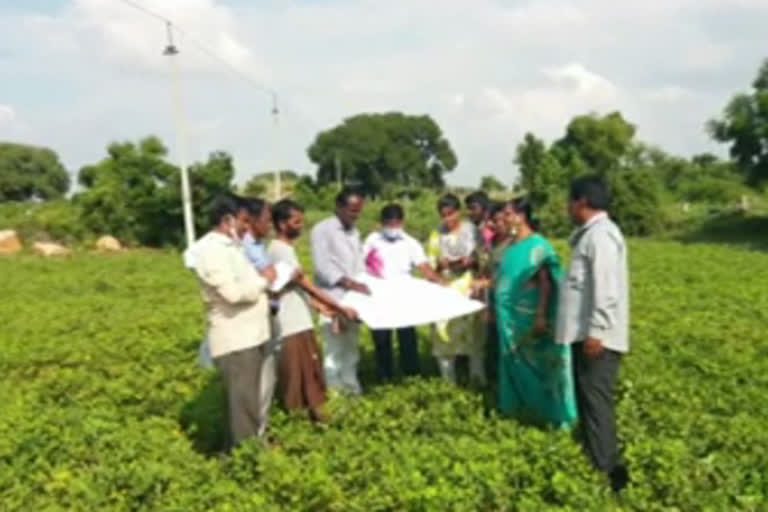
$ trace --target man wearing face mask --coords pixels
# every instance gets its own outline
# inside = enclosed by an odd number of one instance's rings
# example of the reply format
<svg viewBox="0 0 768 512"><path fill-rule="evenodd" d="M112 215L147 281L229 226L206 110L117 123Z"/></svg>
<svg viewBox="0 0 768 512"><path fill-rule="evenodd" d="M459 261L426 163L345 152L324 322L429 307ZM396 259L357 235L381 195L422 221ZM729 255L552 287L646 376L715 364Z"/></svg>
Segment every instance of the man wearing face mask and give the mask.
<svg viewBox="0 0 768 512"><path fill-rule="evenodd" d="M404 212L399 204L389 204L382 209L380 218L381 229L370 234L365 241L363 249L367 271L377 277L385 279L409 275L416 269L424 277L434 282L444 283L439 275L431 268L421 244L403 230ZM397 330L401 371L406 376L418 375L420 371L417 336L414 326ZM390 381L394 376L392 341L393 330L373 330L372 334L375 348L379 381Z"/></svg>
<svg viewBox="0 0 768 512"><path fill-rule="evenodd" d="M248 229L249 217L242 201L230 194L216 199L211 215L212 229L195 246L193 267L199 280L208 323L208 336L211 354L222 375L228 398L229 420L232 442L238 444L248 437L260 435L266 422L262 400L262 373L267 354L267 343L271 337L269 321L267 288L275 278L275 272L270 267L259 274L247 260L239 241Z"/></svg>

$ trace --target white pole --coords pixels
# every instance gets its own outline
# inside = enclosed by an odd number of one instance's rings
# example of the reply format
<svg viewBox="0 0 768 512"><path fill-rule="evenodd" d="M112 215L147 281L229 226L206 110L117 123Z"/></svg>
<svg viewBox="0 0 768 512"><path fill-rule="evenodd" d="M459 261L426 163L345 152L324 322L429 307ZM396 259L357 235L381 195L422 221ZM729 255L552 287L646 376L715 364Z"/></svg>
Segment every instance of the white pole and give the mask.
<svg viewBox="0 0 768 512"><path fill-rule="evenodd" d="M170 58L172 79L172 96L174 111L174 119L176 126L175 134L179 165L181 174L181 187L184 222L187 247L191 246L196 237L194 225L189 177L188 172L186 154L186 134L181 91L181 82L179 66L176 56L179 52L173 43L171 23L167 22L168 45L163 53Z"/></svg>
<svg viewBox="0 0 768 512"><path fill-rule="evenodd" d="M281 174L280 163L281 165L280 150L279 123L279 111L276 91L272 93L273 103L272 111L274 128L274 136L275 140L274 145L274 149L276 157L274 163L275 167L274 186L274 201L280 200L282 195L281 184Z"/></svg>

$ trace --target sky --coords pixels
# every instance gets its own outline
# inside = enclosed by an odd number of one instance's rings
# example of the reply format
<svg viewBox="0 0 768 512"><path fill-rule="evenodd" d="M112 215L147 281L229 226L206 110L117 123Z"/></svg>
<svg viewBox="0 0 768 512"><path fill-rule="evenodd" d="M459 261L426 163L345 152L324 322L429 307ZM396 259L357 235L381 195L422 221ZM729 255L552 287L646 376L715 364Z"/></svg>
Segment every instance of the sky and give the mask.
<svg viewBox="0 0 768 512"><path fill-rule="evenodd" d="M411 114L429 114L438 122L457 154L459 165L447 180L458 185L477 185L482 175L493 174L510 185L515 180L514 149L527 131L551 141L560 136L573 115L619 111L638 127L638 138L685 156L706 151L722 153L726 150L709 140L703 125L717 115L734 93L748 89L762 59L767 57L768 0L645 0L636 2L608 0L387 0L133 0L173 21L186 33L177 35L188 161L204 159L211 151L224 150L234 155L238 183L253 174L280 167L311 173L315 170L305 151L318 133L359 112L402 111ZM72 172L104 157L107 143L157 134L169 145L171 159L177 159L169 58L162 56L166 35L163 23L117 0L3 0L0 4L0 139L51 147ZM270 114L272 97L264 90L277 90L281 114L277 128ZM221 60L213 59L195 45L200 42Z"/></svg>

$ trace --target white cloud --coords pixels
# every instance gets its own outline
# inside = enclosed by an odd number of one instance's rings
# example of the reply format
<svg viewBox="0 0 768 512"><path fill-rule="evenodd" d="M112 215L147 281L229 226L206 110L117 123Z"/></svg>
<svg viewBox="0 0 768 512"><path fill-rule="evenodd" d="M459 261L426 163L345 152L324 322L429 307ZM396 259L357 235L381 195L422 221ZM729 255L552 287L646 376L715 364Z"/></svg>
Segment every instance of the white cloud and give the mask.
<svg viewBox="0 0 768 512"><path fill-rule="evenodd" d="M475 184L481 174L494 171L510 182L513 148L527 130L549 139L559 136L572 116L592 111L621 110L629 120L638 124L640 136L675 152L692 153L713 148L702 128L707 118L716 115L732 93L748 86L763 56L764 25L768 24L768 0L649 0L642 2L544 0L505 2L497 0L393 0L383 5L372 0L307 2L196 0L136 0L171 18L256 82L272 85L280 92L282 117L278 134L269 115L270 98L194 47L191 41L180 38L184 99L189 126L191 157L202 158L210 150L222 148L233 152L241 177L278 164L311 171L305 152L317 132L359 111L400 109L413 113L430 113L441 125L457 151L460 163L454 181ZM56 148L73 169L100 156L107 141L158 133L172 146L167 61L161 54L165 41L164 25L115 0L71 0L58 11L0 15L0 32L7 38L10 58L0 53L0 79L13 88L5 101L24 113L25 129L20 134L34 142Z"/></svg>

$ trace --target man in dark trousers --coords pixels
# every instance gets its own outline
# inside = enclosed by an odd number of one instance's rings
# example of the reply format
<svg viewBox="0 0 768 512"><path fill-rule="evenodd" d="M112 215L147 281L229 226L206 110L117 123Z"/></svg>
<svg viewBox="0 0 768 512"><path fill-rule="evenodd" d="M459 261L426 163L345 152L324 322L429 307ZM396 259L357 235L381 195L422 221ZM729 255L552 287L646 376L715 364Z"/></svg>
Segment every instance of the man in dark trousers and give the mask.
<svg viewBox="0 0 768 512"><path fill-rule="evenodd" d="M615 389L621 358L629 349L629 295L628 250L620 228L608 217L609 194L604 182L596 176L584 176L571 182L568 211L577 228L571 237L571 261L566 280L562 287L557 332L557 342L571 345L579 416L585 438L586 450L594 466L609 476L612 488L618 492L626 486L629 479L627 470L621 461L617 444L615 412Z"/></svg>

